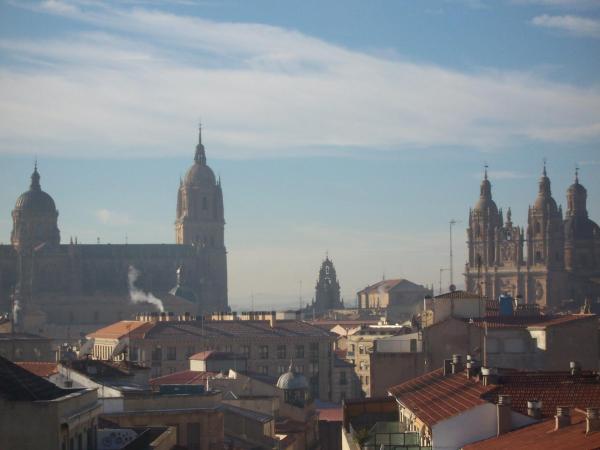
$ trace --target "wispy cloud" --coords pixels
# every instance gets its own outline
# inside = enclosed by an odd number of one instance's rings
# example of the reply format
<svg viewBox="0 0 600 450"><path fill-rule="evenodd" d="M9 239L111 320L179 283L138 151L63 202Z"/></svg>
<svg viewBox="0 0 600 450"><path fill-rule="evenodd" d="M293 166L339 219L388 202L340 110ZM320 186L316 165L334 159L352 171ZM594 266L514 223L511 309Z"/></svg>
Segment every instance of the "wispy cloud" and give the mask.
<svg viewBox="0 0 600 450"><path fill-rule="evenodd" d="M537 16L532 19L532 24L536 26L561 30L573 35L587 37L600 38L600 20L570 15L554 16L544 14L544 15Z"/></svg>
<svg viewBox="0 0 600 450"><path fill-rule="evenodd" d="M94 214L98 221L104 225L113 226L120 226L129 225L133 222L131 218L128 214L120 212L107 209L100 209L96 211L95 210Z"/></svg>
<svg viewBox="0 0 600 450"><path fill-rule="evenodd" d="M86 25L88 32L57 36L53 39L5 39L0 42L0 51L6 61L0 69L0 152L87 156L81 149L94 156L159 156L188 153L193 144L195 123L201 114L207 126L206 141L222 157L252 157L342 153L354 148L392 150L448 146L478 149L500 148L522 138L549 141L576 141L600 138L600 88L579 88L550 81L534 73L495 71L462 72L392 56L354 51L290 30L262 24L219 22L136 7L129 9L91 2L63 3L56 0L31 6L38 13L63 15Z"/></svg>

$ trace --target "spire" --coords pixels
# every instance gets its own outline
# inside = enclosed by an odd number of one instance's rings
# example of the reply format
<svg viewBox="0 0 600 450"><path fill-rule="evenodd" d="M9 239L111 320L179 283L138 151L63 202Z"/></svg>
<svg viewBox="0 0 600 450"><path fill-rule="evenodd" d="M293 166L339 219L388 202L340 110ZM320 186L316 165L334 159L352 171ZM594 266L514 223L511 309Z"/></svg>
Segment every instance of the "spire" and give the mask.
<svg viewBox="0 0 600 450"><path fill-rule="evenodd" d="M484 165L484 180L487 180L488 178L488 165L486 162Z"/></svg>
<svg viewBox="0 0 600 450"><path fill-rule="evenodd" d="M543 160L543 177L546 177L547 176L546 165L547 160L545 157Z"/></svg>
<svg viewBox="0 0 600 450"><path fill-rule="evenodd" d="M575 168L575 184L579 184L579 177L578 179L579 168L577 165Z"/></svg>
<svg viewBox="0 0 600 450"><path fill-rule="evenodd" d="M37 160L36 158L34 165L34 171L31 176L31 182L30 189L33 190L41 190L40 181L40 177L39 173L37 169Z"/></svg>
<svg viewBox="0 0 600 450"><path fill-rule="evenodd" d="M197 147L196 145L196 150L194 160L197 163L202 165L206 165L206 158L205 149L202 143L202 126L200 122L199 127L199 139Z"/></svg>
<svg viewBox="0 0 600 450"><path fill-rule="evenodd" d="M507 211L507 217L506 222L507 226L512 226L512 214L510 206Z"/></svg>

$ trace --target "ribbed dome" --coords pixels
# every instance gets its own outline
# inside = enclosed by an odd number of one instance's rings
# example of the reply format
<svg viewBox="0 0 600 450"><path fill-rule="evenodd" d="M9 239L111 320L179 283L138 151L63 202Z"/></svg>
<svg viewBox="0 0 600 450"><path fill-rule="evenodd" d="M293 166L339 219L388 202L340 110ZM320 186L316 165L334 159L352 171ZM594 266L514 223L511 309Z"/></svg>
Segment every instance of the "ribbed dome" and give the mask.
<svg viewBox="0 0 600 450"><path fill-rule="evenodd" d="M41 213L56 213L56 208L55 203L51 196L45 192L41 190L40 182L40 176L36 167L31 177L31 183L30 190L24 193L18 197L15 206L15 211Z"/></svg>
<svg viewBox="0 0 600 450"><path fill-rule="evenodd" d="M281 389L286 390L295 390L308 389L308 384L307 380L305 376L299 373L294 372L291 364L289 370L281 375L278 380L276 386Z"/></svg>
<svg viewBox="0 0 600 450"><path fill-rule="evenodd" d="M492 198L491 189L491 184L488 179L487 172L487 166L485 172L480 188L480 197L478 201L475 205L473 210L477 212L497 214L498 210L497 206Z"/></svg>
<svg viewBox="0 0 600 450"><path fill-rule="evenodd" d="M197 162L189 168L185 176L184 183L185 185L206 186L214 186L216 183L216 178L213 171L209 166L201 164Z"/></svg>

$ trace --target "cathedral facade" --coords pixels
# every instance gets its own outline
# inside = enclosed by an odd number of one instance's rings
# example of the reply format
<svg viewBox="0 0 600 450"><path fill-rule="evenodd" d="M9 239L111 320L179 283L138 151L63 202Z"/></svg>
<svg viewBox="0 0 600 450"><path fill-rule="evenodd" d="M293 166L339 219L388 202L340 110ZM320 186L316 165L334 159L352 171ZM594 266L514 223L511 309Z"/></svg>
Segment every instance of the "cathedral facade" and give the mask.
<svg viewBox="0 0 600 450"><path fill-rule="evenodd" d="M486 172L480 188L479 200L469 213L469 226L467 230L468 258L465 273L466 289L471 292L478 292L489 298L496 298L504 292L520 298L525 303L554 308L559 307L566 301L573 301L580 306L586 298L596 301L600 295L600 227L587 216L587 192L576 173L574 183L567 189L567 210L563 216L562 206L558 206L552 195L551 183L544 167L536 198L529 208L526 228L513 224L510 207L504 220L503 214L492 198L491 185Z"/></svg>
<svg viewBox="0 0 600 450"><path fill-rule="evenodd" d="M32 175L30 188L17 199L12 215L13 223L10 245L0 245L0 310L13 312L20 329L68 338L75 334L123 319L131 318L135 313L160 308L161 300L165 309L177 312L203 313L228 310L226 250L224 240L224 211L221 184L207 164L205 150L200 136L193 163L180 183L177 198L175 229L175 244L82 244L72 241L66 244L61 243L58 221L59 214L52 197L41 189L40 176L36 166Z"/></svg>

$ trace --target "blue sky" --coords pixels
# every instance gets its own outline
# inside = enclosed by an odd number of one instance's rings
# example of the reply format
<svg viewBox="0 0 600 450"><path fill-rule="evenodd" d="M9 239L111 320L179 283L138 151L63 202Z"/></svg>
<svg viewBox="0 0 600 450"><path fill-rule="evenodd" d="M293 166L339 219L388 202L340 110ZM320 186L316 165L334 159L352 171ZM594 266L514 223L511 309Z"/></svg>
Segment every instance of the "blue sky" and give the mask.
<svg viewBox="0 0 600 450"><path fill-rule="evenodd" d="M63 242L76 235L81 242L142 242L172 242L177 182L192 161L200 117L210 166L223 178L231 304L247 306L254 291L256 306L268 308L297 304L301 281L304 300L311 298L319 265L327 250L337 266L344 297L351 303L357 290L383 277L405 277L420 283L438 283L440 267L448 267L448 220L462 220L455 228L455 273L459 273L465 259L464 232L469 208L477 199L482 167L487 161L497 204L512 207L514 220L524 226L528 204L534 201L543 158L547 158L555 198L561 204L577 164L588 193L588 209L595 220L600 219L600 43L600 0L414 1L301 1L134 1L106 2L82 1L0 2L0 241L8 242L11 228L10 214L16 197L27 188L35 154L39 161L43 188L56 199Z"/></svg>

